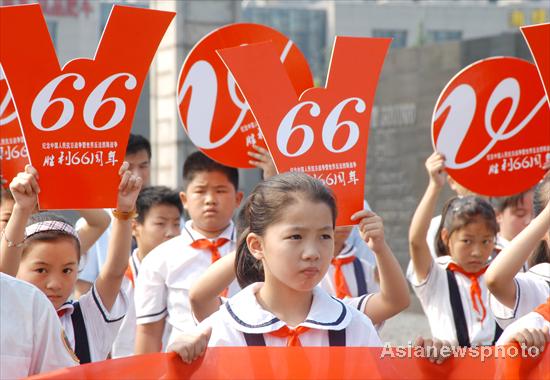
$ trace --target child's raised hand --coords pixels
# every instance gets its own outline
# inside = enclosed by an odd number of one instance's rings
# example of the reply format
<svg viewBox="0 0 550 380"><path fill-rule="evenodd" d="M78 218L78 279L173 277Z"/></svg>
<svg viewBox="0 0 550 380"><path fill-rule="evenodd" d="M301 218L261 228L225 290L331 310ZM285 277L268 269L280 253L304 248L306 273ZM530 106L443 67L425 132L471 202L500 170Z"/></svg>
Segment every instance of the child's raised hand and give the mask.
<svg viewBox="0 0 550 380"><path fill-rule="evenodd" d="M179 335L171 345L167 349L168 352L176 352L185 363L190 363L203 355L206 349L212 330L210 327L200 334L185 334Z"/></svg>
<svg viewBox="0 0 550 380"><path fill-rule="evenodd" d="M450 357L452 353L452 347L450 343L446 341L437 339L425 339L421 337L417 337L413 345L417 347L422 347L424 350L424 357L428 359L431 363L440 364Z"/></svg>
<svg viewBox="0 0 550 380"><path fill-rule="evenodd" d="M375 253L379 252L386 247L383 222L382 218L377 215L373 212L369 210L362 210L352 215L351 220L360 220L358 226L361 237Z"/></svg>
<svg viewBox="0 0 550 380"><path fill-rule="evenodd" d="M273 160L268 150L258 146L254 145L253 147L254 151L249 151L248 155L254 159L249 161L250 164L255 166L263 171L263 176L264 180L266 180L278 174L277 173Z"/></svg>
<svg viewBox="0 0 550 380"><path fill-rule="evenodd" d="M119 186L117 205L117 210L123 212L129 212L135 210L135 203L139 194L143 182L141 177L136 176L132 172L128 170L129 166L129 162L124 162L121 167L119 171L119 175L121 176L121 180Z"/></svg>
<svg viewBox="0 0 550 380"><path fill-rule="evenodd" d="M425 163L425 166L428 172L430 180L430 183L432 183L438 187L443 187L445 183L445 170L444 172L445 164L445 159L444 155L440 154L441 153L433 152L428 158Z"/></svg>
<svg viewBox="0 0 550 380"><path fill-rule="evenodd" d="M16 177L14 177L10 184L10 189L15 201L16 205L21 208L32 212L37 204L37 197L40 190L38 183L38 173L35 168L30 165L25 165L25 171L18 173Z"/></svg>

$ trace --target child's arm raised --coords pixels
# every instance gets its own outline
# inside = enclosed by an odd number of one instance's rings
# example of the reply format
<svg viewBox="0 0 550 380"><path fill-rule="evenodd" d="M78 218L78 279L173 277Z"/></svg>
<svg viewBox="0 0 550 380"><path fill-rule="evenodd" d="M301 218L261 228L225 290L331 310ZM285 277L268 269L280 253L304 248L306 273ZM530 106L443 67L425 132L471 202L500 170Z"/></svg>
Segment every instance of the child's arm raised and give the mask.
<svg viewBox="0 0 550 380"><path fill-rule="evenodd" d="M263 179L266 180L278 174L273 160L268 150L258 146L254 145L253 147L254 151L249 151L248 155L253 158L249 162L250 164L255 166L263 171Z"/></svg>
<svg viewBox="0 0 550 380"><path fill-rule="evenodd" d="M397 314L408 307L410 301L408 287L406 281L399 264L385 240L383 223L382 218L371 211L364 210L353 214L352 220L360 220L359 229L360 235L367 243L375 255L380 278L380 291L372 296L368 301L365 307L364 312L372 321L376 325Z"/></svg>
<svg viewBox="0 0 550 380"><path fill-rule="evenodd" d="M426 239L431 219L434 213L437 200L441 190L445 183L444 164L444 155L434 152L426 161L425 165L429 175L429 184L414 214L409 230L409 248L414 270L418 281L422 281L428 276L433 260Z"/></svg>
<svg viewBox="0 0 550 380"><path fill-rule="evenodd" d="M128 265L128 260L131 249L132 227L131 229L132 222L131 218L125 217L124 214L130 215L135 209L135 203L142 184L142 179L132 174L128 169L128 163L124 162L119 172L122 178L118 190L118 198L116 212L120 214L114 218L112 222L112 230L108 246L106 261L102 268L95 282L95 286L104 306L110 311L118 295L123 277Z"/></svg>
<svg viewBox="0 0 550 380"><path fill-rule="evenodd" d="M509 245L500 252L489 266L485 274L484 278L488 288L498 301L509 308L514 308L516 297L516 288L514 278L530 255L534 250L550 229L550 201L539 215L531 221L529 225L512 240Z"/></svg>
<svg viewBox="0 0 550 380"><path fill-rule="evenodd" d="M111 219L107 213L102 209L84 209L78 211L83 218L85 222L77 231L80 242L81 250L82 254L87 253L88 251L104 232L108 227L111 221Z"/></svg>
<svg viewBox="0 0 550 380"><path fill-rule="evenodd" d="M30 165L26 165L24 172L18 173L16 177L11 181L10 187L15 203L10 219L2 232L0 243L0 271L9 275L15 277L18 271L22 252L22 247L25 237L25 230L27 222L29 218L35 210L37 203L37 196L40 191L38 183L38 172Z"/></svg>
<svg viewBox="0 0 550 380"><path fill-rule="evenodd" d="M194 316L200 322L212 314L219 309L220 303L219 295L229 286L236 276L234 267L236 252L232 252L221 258L212 264L208 268L195 284L191 287L189 295L190 302Z"/></svg>

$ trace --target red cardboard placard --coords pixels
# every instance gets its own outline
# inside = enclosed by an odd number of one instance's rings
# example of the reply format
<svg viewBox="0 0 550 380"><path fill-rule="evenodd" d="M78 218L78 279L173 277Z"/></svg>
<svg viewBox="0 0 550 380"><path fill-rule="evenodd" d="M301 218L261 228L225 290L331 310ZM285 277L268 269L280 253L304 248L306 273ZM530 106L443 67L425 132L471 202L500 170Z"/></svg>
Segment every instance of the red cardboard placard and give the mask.
<svg viewBox="0 0 550 380"><path fill-rule="evenodd" d="M488 196L506 196L524 191L534 186L543 176L544 172L541 168L550 152L550 111L536 67L527 61L510 57L494 57L476 62L459 72L447 85L439 97L432 117L432 139L435 150L446 155L446 172L460 184L473 192Z"/></svg>
<svg viewBox="0 0 550 380"><path fill-rule="evenodd" d="M8 188L10 182L17 173L23 171L28 162L28 154L23 135L22 135L17 114L4 74L1 64L0 65L0 183L3 187Z"/></svg>
<svg viewBox="0 0 550 380"><path fill-rule="evenodd" d="M0 7L0 57L15 104L27 145L31 162L39 171L41 191L39 202L41 209L62 209L115 207L119 180L118 171L124 158L126 145L139 95L151 61L163 36L175 13L132 7L114 6L97 49L94 59L81 58L70 61L61 69L40 6L40 4Z"/></svg>
<svg viewBox="0 0 550 380"><path fill-rule="evenodd" d="M550 344L543 353L535 357L512 346L467 348L455 347L456 354L439 365L417 356L421 351L404 347L367 348L365 347L211 347L206 350L204 357L186 365L175 353L160 353L136 356L93 363L33 376L34 380L59 379L126 379L130 380L147 379L344 379L487 379L550 380Z"/></svg>
<svg viewBox="0 0 550 380"><path fill-rule="evenodd" d="M335 191L338 204L338 215L337 226L354 224L350 219L351 215L363 208L363 201L370 116L379 77L391 39L378 38L336 37L328 75L326 88L309 88L298 97L278 57L276 48L269 42L220 50L220 56L233 75L259 124L279 173L289 171L304 172L321 180Z"/></svg>
<svg viewBox="0 0 550 380"><path fill-rule="evenodd" d="M536 64L540 77L544 87L548 102L550 102L550 47L550 23L544 23L546 24L541 24L522 27L520 28L526 40Z"/></svg>
<svg viewBox="0 0 550 380"><path fill-rule="evenodd" d="M265 146L261 133L247 103L238 89L233 78L217 54L216 50L270 40L274 44L279 57L296 93L300 93L313 86L313 79L306 59L294 43L275 29L259 24L244 23L227 25L212 32L199 41L190 52L181 68L178 83L178 113L182 124L190 139L200 150L213 159L228 166L244 168L252 167L249 163L250 158L247 153L253 145Z"/></svg>

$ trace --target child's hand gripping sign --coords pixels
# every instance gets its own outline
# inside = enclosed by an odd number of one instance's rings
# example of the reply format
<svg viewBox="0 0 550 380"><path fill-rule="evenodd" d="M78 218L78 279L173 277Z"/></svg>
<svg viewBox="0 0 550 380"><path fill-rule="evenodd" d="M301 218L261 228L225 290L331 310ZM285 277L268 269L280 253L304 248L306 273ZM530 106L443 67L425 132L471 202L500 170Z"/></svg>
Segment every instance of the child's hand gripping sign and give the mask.
<svg viewBox="0 0 550 380"><path fill-rule="evenodd" d="M246 168L252 167L249 162L250 158L247 153L254 145L265 147L263 137L247 103L239 91L233 78L217 54L216 50L258 42L271 41L275 46L280 61L284 67L296 92L300 93L313 85L313 80L306 59L297 47L285 36L276 30L260 24L232 24L216 30L207 35L194 46L182 66L178 82L178 108L180 119L190 139L200 150L213 159L228 166Z"/></svg>
<svg viewBox="0 0 550 380"><path fill-rule="evenodd" d="M378 80L391 39L370 38L336 37L326 88L310 88L298 96L279 58L278 52L271 42L262 43L226 49L219 51L220 56L234 77L260 127L279 173L289 171L304 172L321 180L335 191L338 204L338 216L337 225L355 224L350 218L357 211L363 208L364 185L366 168L366 156L371 110Z"/></svg>
<svg viewBox="0 0 550 380"><path fill-rule="evenodd" d="M447 173L464 187L476 193L489 196L503 196L515 194L531 188L542 178L545 172L542 167L550 155L550 115L548 103L535 65L521 59L509 57L494 57L479 61L467 67L457 74L447 85L437 101L432 120L432 137L435 150L445 155L446 160L445 164Z"/></svg>
<svg viewBox="0 0 550 380"><path fill-rule="evenodd" d="M0 63L0 184L6 188L17 173L24 171L26 163L28 165L28 154L24 139L22 135L19 122L13 101Z"/></svg>
<svg viewBox="0 0 550 380"><path fill-rule="evenodd" d="M118 169L123 160L136 105L151 61L163 36L175 13L114 5L93 60L81 58L70 61L61 69L39 4L32 5L0 7L0 57L23 130L31 162L40 174L42 191L39 198L41 209L74 209L112 207L116 205L118 177Z"/></svg>

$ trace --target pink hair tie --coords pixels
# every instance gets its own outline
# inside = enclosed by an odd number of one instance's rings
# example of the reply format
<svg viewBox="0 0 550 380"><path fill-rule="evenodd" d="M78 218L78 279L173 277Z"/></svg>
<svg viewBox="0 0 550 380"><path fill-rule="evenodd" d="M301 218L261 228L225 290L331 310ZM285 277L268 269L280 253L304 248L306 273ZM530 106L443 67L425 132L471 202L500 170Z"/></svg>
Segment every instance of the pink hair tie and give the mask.
<svg viewBox="0 0 550 380"><path fill-rule="evenodd" d="M41 221L28 226L25 229L26 239L33 235L41 232L52 231L61 231L71 235L79 241L79 238L73 226L67 223L60 221L51 220L49 221Z"/></svg>

